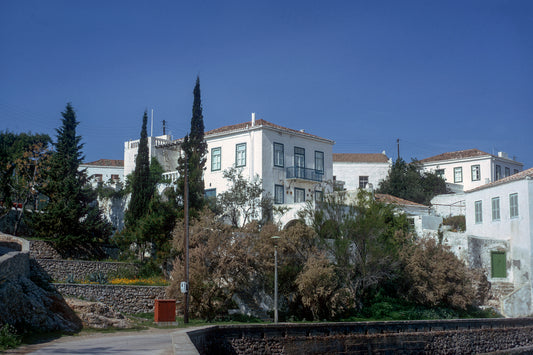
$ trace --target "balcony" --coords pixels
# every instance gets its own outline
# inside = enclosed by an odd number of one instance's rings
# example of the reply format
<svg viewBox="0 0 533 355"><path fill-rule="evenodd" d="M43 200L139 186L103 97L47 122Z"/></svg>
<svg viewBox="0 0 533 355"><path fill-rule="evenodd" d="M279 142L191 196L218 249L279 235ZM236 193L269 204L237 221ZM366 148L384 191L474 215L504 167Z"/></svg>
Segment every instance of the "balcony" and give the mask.
<svg viewBox="0 0 533 355"><path fill-rule="evenodd" d="M299 167L286 167L286 179L302 180L307 181L322 182L324 173L323 171L318 171L314 169Z"/></svg>

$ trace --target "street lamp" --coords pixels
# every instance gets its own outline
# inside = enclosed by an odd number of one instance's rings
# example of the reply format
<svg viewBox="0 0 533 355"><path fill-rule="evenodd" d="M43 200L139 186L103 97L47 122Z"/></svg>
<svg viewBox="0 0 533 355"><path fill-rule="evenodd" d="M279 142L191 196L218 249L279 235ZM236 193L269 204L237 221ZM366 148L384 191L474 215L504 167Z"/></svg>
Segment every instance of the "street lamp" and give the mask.
<svg viewBox="0 0 533 355"><path fill-rule="evenodd" d="M275 252L274 250L275 261L275 265L274 286L274 322L278 324L278 282L277 277L278 279L277 270L277 243L280 238L279 236L274 236L270 238L274 240Z"/></svg>

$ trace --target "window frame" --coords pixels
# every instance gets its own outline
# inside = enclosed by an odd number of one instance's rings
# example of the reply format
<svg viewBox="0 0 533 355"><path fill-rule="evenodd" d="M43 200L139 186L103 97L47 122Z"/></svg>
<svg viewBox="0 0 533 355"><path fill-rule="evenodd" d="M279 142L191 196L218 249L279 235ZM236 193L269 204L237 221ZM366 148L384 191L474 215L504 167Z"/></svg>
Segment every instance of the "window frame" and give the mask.
<svg viewBox="0 0 533 355"><path fill-rule="evenodd" d="M215 147L211 149L211 171L220 171L221 169L221 147ZM214 168L214 163L216 162L215 157L218 157L218 168ZM218 155L215 155L215 151L216 153L218 150Z"/></svg>
<svg viewBox="0 0 533 355"><path fill-rule="evenodd" d="M295 146L294 149L294 167L303 168L307 167L306 166L305 161L305 148ZM302 156L303 158L302 163L303 161L303 165L297 165L297 156ZM301 150L301 153L297 152L297 150Z"/></svg>
<svg viewBox="0 0 533 355"><path fill-rule="evenodd" d="M480 181L481 179L481 172L480 165L478 164L471 166L471 180L474 181Z"/></svg>
<svg viewBox="0 0 533 355"><path fill-rule="evenodd" d="M483 222L482 200L478 200L474 202L474 215L475 223L478 224L482 223Z"/></svg>
<svg viewBox="0 0 533 355"><path fill-rule="evenodd" d="M509 207L510 217L511 219L515 219L519 217L519 212L518 197L518 193L511 193L513 194L509 194Z"/></svg>
<svg viewBox="0 0 533 355"><path fill-rule="evenodd" d="M507 177L511 175L510 170L510 168L508 167L504 167L504 177Z"/></svg>
<svg viewBox="0 0 533 355"><path fill-rule="evenodd" d="M359 188L362 189L366 188L366 185L370 184L369 183L369 176L365 176L361 175L359 177ZM361 186L361 183L362 179L360 178L366 178L366 184L363 186Z"/></svg>
<svg viewBox="0 0 533 355"><path fill-rule="evenodd" d="M236 144L235 153L235 166L238 167L242 167L246 166L247 145L246 141L245 143L238 143ZM243 163L241 164L239 164L239 155L240 151L243 156ZM244 149L243 150L239 150L240 147L244 147Z"/></svg>
<svg viewBox="0 0 533 355"><path fill-rule="evenodd" d="M324 200L324 195L323 191L319 190L315 190L315 202L323 202ZM320 195L320 199L319 197Z"/></svg>
<svg viewBox="0 0 533 355"><path fill-rule="evenodd" d="M306 195L305 197L306 192L305 189L301 188L294 187L294 203L298 203L305 202L306 200ZM303 194L303 201L297 201L296 199L298 190L299 192L300 190Z"/></svg>
<svg viewBox="0 0 533 355"><path fill-rule="evenodd" d="M502 172L501 165L495 165L495 181L500 180L502 177Z"/></svg>
<svg viewBox="0 0 533 355"><path fill-rule="evenodd" d="M315 171L319 172L324 173L324 152L322 151L315 151ZM321 154L321 163L320 165L320 160L319 158ZM319 164L316 163L318 162ZM318 167L316 166L319 165Z"/></svg>
<svg viewBox="0 0 533 355"><path fill-rule="evenodd" d="M283 185L275 184L274 187L274 204L284 204L284 187ZM281 198L281 202L278 202L277 197L277 192L281 192L280 196Z"/></svg>
<svg viewBox="0 0 533 355"><path fill-rule="evenodd" d="M455 167L454 170L454 183L462 183L463 181L463 174L462 167ZM457 178L458 172L459 174L459 178Z"/></svg>
<svg viewBox="0 0 533 355"><path fill-rule="evenodd" d="M284 144L275 142L273 144L273 165L276 167L284 167ZM279 151L276 148L276 147L281 148L281 163L279 163L276 153Z"/></svg>
<svg viewBox="0 0 533 355"><path fill-rule="evenodd" d="M446 180L445 177L445 169L436 169L435 171L435 175L436 175L444 180Z"/></svg>
<svg viewBox="0 0 533 355"><path fill-rule="evenodd" d="M493 221L500 221L501 219L500 196L497 197L493 197L491 200L492 222Z"/></svg>
<svg viewBox="0 0 533 355"><path fill-rule="evenodd" d="M212 188L208 189L205 189L204 192L204 197L207 199L212 198L216 198L216 188ZM214 195L210 195L211 192L214 192Z"/></svg>

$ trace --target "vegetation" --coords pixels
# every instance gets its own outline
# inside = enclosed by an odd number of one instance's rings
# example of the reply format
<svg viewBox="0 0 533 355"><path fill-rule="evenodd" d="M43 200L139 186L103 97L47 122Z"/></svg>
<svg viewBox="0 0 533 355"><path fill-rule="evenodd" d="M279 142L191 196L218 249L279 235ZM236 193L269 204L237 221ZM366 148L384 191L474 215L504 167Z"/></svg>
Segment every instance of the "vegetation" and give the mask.
<svg viewBox="0 0 533 355"><path fill-rule="evenodd" d="M409 165L400 157L392 166L387 178L381 182L377 191L379 193L389 194L404 199L422 204L429 205L432 198L438 194L443 194L447 192L445 181L435 173L431 172L423 172L420 163L414 159Z"/></svg>
<svg viewBox="0 0 533 355"><path fill-rule="evenodd" d="M466 220L464 215L459 215L457 216L451 216L444 218L442 224L445 225L450 226L452 231L464 232L466 229Z"/></svg>
<svg viewBox="0 0 533 355"><path fill-rule="evenodd" d="M8 324L5 324L0 327L0 352L11 348L15 348L20 345L21 341L20 337L18 336L14 327Z"/></svg>
<svg viewBox="0 0 533 355"><path fill-rule="evenodd" d="M48 204L38 213L32 214L32 226L36 236L53 242L58 249L66 250L82 243L101 242L107 240L112 231L112 227L102 216L96 201L96 195L87 182L86 172L78 169L83 158L81 150L83 146L80 136L76 135L76 128L79 123L76 119L75 113L69 102L63 114L62 125L57 131L57 141L54 145L55 149L43 174L43 182L40 186L40 192L48 197Z"/></svg>

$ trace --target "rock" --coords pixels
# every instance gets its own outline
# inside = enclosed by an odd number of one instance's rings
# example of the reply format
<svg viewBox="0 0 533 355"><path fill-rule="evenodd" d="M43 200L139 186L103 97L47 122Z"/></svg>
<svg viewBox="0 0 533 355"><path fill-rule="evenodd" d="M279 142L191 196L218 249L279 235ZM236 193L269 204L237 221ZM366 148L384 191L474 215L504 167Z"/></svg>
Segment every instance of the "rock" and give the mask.
<svg viewBox="0 0 533 355"><path fill-rule="evenodd" d="M99 302L93 302L72 298L66 298L67 303L76 313L83 323L84 327L103 329L112 328L131 328L133 323L120 313L115 311L103 303Z"/></svg>

